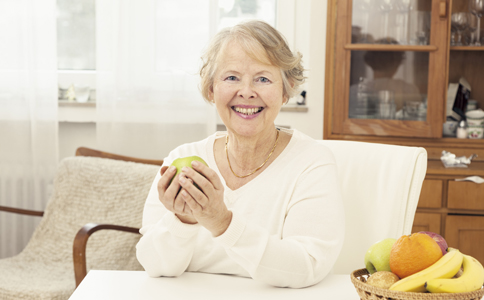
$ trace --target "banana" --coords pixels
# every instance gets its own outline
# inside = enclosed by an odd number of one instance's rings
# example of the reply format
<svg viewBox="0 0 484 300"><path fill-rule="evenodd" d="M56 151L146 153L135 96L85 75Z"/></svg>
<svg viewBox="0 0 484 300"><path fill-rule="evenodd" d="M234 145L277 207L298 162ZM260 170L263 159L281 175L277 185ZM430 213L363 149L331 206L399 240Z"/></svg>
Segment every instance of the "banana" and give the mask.
<svg viewBox="0 0 484 300"><path fill-rule="evenodd" d="M391 286L389 290L408 292L426 292L425 283L433 279L440 278L452 278L459 270L462 264L463 258L463 254L458 250L452 250L443 256L436 262L434 264L423 270L400 280Z"/></svg>
<svg viewBox="0 0 484 300"><path fill-rule="evenodd" d="M426 289L433 293L454 293L467 292L474 291L479 289L483 286L484 282L484 269L480 262L474 258L468 255L464 255L463 262L463 271L461 276L457 278L445 279L436 279L428 280L426 284Z"/></svg>

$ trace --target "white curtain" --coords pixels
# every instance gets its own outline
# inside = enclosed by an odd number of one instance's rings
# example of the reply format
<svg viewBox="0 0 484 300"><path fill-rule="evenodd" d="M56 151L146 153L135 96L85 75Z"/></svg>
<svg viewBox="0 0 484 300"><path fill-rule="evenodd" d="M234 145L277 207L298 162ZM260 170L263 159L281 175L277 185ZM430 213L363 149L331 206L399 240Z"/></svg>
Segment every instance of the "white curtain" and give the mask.
<svg viewBox="0 0 484 300"><path fill-rule="evenodd" d="M1 0L0 5L0 205L35 210L43 210L48 199L52 181L58 161L57 124L57 81L56 48L56 0ZM25 246L41 217L25 216L0 211L0 258L12 256L20 252Z"/></svg>
<svg viewBox="0 0 484 300"><path fill-rule="evenodd" d="M200 140L216 130L215 109L203 100L198 89L199 77L197 72L200 65L200 56L214 30L216 24L212 24L213 0L105 0L96 2L97 118L97 129L98 147L102 150L131 156L158 159L164 158L172 149L184 143Z"/></svg>

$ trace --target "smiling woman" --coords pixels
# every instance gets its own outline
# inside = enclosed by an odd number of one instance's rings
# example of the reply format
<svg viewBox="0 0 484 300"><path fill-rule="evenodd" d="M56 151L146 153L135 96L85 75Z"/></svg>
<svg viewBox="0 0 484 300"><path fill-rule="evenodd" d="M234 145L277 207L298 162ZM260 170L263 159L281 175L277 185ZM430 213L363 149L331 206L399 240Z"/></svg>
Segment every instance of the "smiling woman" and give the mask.
<svg viewBox="0 0 484 300"><path fill-rule="evenodd" d="M291 52L283 36L268 24L260 21L250 21L223 30L215 36L203 58L204 62L201 72L201 93L207 101L214 104L220 117L227 128L227 132L218 132L199 142L182 145L171 152L154 181L144 209L142 237L137 246L137 257L150 276L177 276L186 271L230 274L248 277L276 286L293 287L305 287L321 281L330 271L341 249L344 235L344 223L343 205L338 187L334 157L326 147L298 131L278 128L273 124L282 105L297 92L299 85L305 80L300 54ZM192 168L186 168L170 182L176 170L167 166L178 157L200 156L208 165L193 162Z"/></svg>

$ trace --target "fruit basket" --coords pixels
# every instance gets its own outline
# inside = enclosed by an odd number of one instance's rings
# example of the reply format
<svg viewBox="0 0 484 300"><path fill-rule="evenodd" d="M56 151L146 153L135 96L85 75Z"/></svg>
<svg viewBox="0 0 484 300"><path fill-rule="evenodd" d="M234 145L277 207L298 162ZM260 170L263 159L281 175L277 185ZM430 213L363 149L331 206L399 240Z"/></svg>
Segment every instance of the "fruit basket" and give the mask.
<svg viewBox="0 0 484 300"><path fill-rule="evenodd" d="M351 280L361 300L438 300L481 300L484 295L484 287L477 291L462 293L419 293L407 292L393 291L372 286L366 283L367 278L370 276L367 269L359 269L351 272Z"/></svg>

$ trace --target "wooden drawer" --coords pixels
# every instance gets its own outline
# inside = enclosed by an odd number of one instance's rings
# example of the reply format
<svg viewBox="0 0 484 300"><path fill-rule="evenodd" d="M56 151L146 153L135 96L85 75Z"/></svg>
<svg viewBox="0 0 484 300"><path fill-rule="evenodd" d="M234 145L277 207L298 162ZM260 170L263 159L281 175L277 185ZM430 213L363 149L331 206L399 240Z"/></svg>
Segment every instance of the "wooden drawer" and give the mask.
<svg viewBox="0 0 484 300"><path fill-rule="evenodd" d="M480 210L484 210L484 184L477 184L473 182L466 182L448 181L448 201L447 208L461 209Z"/></svg>
<svg viewBox="0 0 484 300"><path fill-rule="evenodd" d="M477 154L478 156L471 161L473 162L484 161L484 149L478 147L471 149L463 147L452 147L448 145L439 147L429 146L425 146L427 153L429 159L436 160L440 160L443 150L450 152L454 154L458 157L463 156L468 157L472 154ZM452 1L455 2L457 1Z"/></svg>
<svg viewBox="0 0 484 300"><path fill-rule="evenodd" d="M436 213L426 213L416 212L412 229L412 233L418 232L421 231L429 231L441 234L441 215Z"/></svg>
<svg viewBox="0 0 484 300"><path fill-rule="evenodd" d="M449 246L458 249L463 253L474 257L482 263L484 263L484 216L472 216L450 215L446 217L445 238Z"/></svg>
<svg viewBox="0 0 484 300"><path fill-rule="evenodd" d="M440 208L442 205L442 201L443 181L441 180L429 179L425 179L423 183L419 200L418 207L421 208Z"/></svg>

